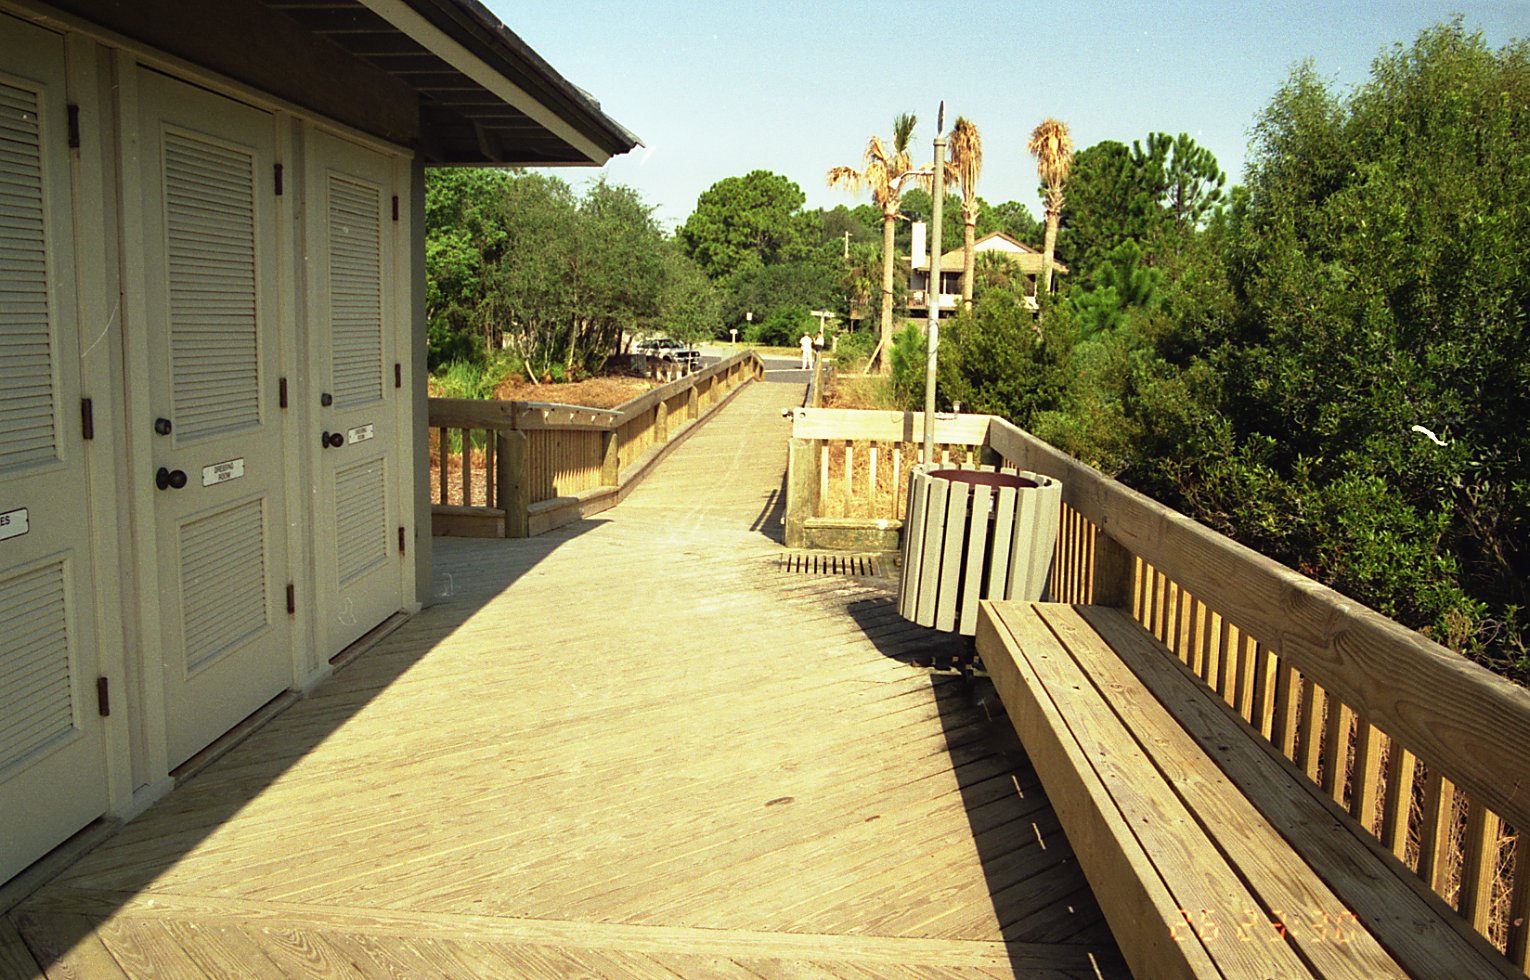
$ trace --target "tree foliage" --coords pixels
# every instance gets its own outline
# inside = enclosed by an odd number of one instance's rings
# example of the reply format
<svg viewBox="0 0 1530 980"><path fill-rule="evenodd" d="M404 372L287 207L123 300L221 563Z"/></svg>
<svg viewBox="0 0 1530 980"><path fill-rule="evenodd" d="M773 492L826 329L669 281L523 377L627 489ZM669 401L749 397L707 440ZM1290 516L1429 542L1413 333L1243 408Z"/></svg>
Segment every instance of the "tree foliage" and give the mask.
<svg viewBox="0 0 1530 980"><path fill-rule="evenodd" d="M783 261L802 259L815 242L802 208L806 198L799 185L784 176L765 170L755 170L743 176L723 178L699 196L696 208L678 232L678 238L686 252L714 280L724 279L744 271Z"/></svg>
<svg viewBox="0 0 1530 980"><path fill-rule="evenodd" d="M1213 161L1186 139L1151 134L1144 145L1098 144L1080 153L1070 183L1064 252L1073 264L1073 295L1051 307L1044 344L1067 346L1062 385L1047 385L1059 372L992 344L951 357L964 368L950 389L1009 415L1051 441L1220 530L1519 679L1530 679L1525 611L1530 570L1530 337L1530 69L1530 46L1521 40L1495 52L1457 22L1436 27L1378 57L1368 80L1350 93L1335 91L1309 64L1293 72L1254 125L1247 186L1225 194ZM983 359L1037 374L1029 387L1015 389L984 373ZM975 330L959 318L952 331L995 336L980 301Z"/></svg>
<svg viewBox="0 0 1530 980"><path fill-rule="evenodd" d="M479 360L505 346L530 378L597 370L631 334L664 331L687 339L712 333L719 304L709 280L658 231L650 209L633 190L599 180L580 199L564 181L538 174L448 169L429 172L426 187L427 311L431 368L456 360Z"/></svg>
<svg viewBox="0 0 1530 980"><path fill-rule="evenodd" d="M1216 207L1223 201L1225 177L1212 154L1183 132L1176 137L1154 131L1130 146L1108 139L1076 153L1068 185L1068 204L1058 236L1058 249L1079 282L1124 241L1134 240L1144 247L1149 264L1162 248L1179 248L1179 238L1198 229L1214 217Z"/></svg>

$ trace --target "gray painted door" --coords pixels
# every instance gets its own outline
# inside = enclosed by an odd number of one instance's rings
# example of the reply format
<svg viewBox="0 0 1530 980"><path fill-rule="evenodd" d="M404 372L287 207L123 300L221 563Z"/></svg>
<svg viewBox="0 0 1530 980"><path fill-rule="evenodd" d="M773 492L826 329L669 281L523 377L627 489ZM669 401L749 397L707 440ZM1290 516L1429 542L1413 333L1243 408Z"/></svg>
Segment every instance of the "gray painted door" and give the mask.
<svg viewBox="0 0 1530 980"><path fill-rule="evenodd" d="M0 14L0 623L0 848L1 883L107 809L103 722L96 703L97 655L94 625L90 516L86 503L86 459L80 419L80 368L74 296L77 279L71 231L73 207L67 141L64 44L58 35Z"/></svg>
<svg viewBox="0 0 1530 980"><path fill-rule="evenodd" d="M169 765L178 765L290 685L293 672L286 601L284 469L287 457L278 395L280 364L273 118L267 113L146 70L140 72L139 154L142 168L143 264L151 417L129 419L152 442L156 484L139 489L152 498L160 591L160 638Z"/></svg>
<svg viewBox="0 0 1530 980"><path fill-rule="evenodd" d="M395 269L397 225L393 218L392 160L380 153L329 135L316 133L308 146L310 161L306 209L309 233L308 304L315 403L311 407L321 429L312 441L318 456L318 492L314 499L317 612L322 650L332 656L402 606L401 561L398 545L398 408L402 393L395 385Z"/></svg>

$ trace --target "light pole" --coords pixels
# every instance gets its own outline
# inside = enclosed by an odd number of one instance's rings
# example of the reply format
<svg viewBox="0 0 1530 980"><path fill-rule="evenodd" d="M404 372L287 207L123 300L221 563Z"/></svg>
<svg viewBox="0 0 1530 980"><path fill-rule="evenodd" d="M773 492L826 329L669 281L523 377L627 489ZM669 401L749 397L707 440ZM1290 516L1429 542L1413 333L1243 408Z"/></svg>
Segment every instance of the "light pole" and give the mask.
<svg viewBox="0 0 1530 980"><path fill-rule="evenodd" d="M942 99L939 108L934 148L933 200L931 246L931 270L932 284L928 292L927 313L927 356L922 463L928 466L933 463L934 427L939 318L941 291L940 279L944 184L943 175L946 140L943 131L944 104Z"/></svg>

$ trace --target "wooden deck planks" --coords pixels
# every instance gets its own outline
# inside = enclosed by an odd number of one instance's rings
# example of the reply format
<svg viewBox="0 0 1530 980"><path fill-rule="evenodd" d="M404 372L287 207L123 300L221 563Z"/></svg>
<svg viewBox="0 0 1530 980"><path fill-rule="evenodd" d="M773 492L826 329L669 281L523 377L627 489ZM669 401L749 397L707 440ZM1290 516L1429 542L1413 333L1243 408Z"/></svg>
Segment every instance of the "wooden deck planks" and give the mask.
<svg viewBox="0 0 1530 980"><path fill-rule="evenodd" d="M19 911L20 929L51 933L54 944L87 936L74 955L108 955L128 976L217 973L241 963L250 975L388 976L559 975L1090 976L1120 972L1120 960L1033 773L986 708L972 705L954 682L908 666L907 660L951 647L892 613L891 581L787 574L774 565L787 436L777 410L801 389L756 384L695 435L614 510L537 538L514 541L437 540L435 604L108 841Z"/></svg>

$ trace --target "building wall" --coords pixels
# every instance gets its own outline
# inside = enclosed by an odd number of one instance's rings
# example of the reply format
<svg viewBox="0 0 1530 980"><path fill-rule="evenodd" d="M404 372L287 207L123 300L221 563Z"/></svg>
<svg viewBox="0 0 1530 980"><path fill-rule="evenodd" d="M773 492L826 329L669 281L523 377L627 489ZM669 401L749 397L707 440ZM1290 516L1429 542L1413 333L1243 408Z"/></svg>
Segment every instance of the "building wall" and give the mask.
<svg viewBox="0 0 1530 980"><path fill-rule="evenodd" d="M33 293L0 288L0 374L13 396L0 455L0 598L8 627L0 636L0 883L97 816L130 817L169 789L174 767L275 695L310 688L328 674L330 656L390 613L416 607L429 581L429 522L418 511L425 484L422 174L416 155L208 68L218 50L204 39L198 65L58 9L0 0L0 123L21 135L8 213L32 215L12 229L25 250L0 248L0 284L20 283Z"/></svg>

